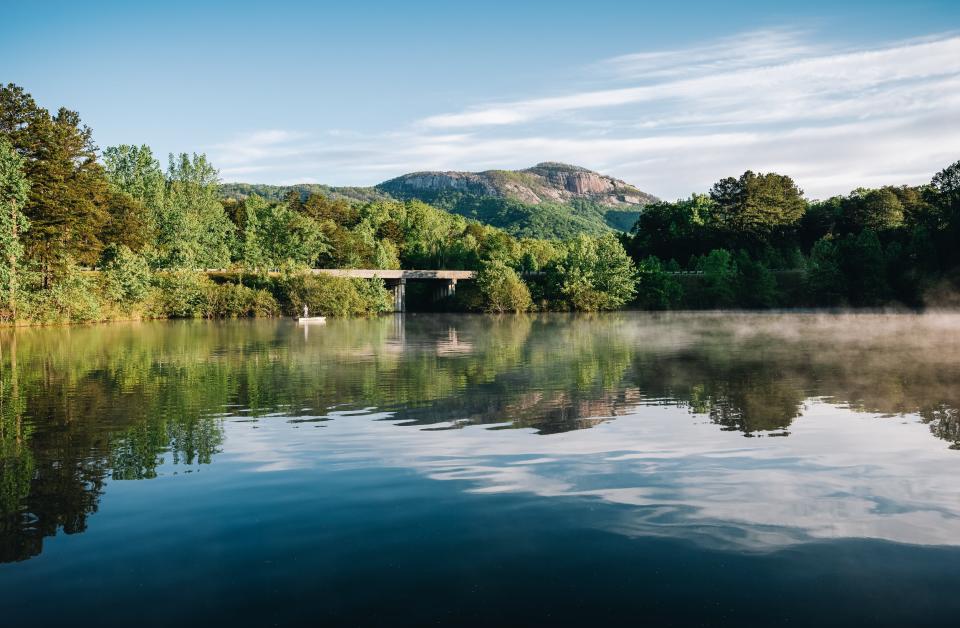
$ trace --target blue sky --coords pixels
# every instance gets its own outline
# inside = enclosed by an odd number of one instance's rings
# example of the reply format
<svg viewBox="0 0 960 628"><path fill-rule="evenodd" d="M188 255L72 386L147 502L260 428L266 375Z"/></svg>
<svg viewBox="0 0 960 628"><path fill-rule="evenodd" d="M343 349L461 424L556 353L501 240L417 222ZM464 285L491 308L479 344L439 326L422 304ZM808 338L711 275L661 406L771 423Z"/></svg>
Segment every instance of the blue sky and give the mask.
<svg viewBox="0 0 960 628"><path fill-rule="evenodd" d="M0 41L0 81L21 84L44 106L78 109L101 147L122 143L148 143L162 159L171 151L207 152L228 181L368 185L412 170L522 168L547 159L575 163L617 176L670 199L706 189L714 180L749 169L790 173L814 198L881 183L918 183L960 156L960 1L893 2L607 2L338 2L18 2L6 0L4 34Z"/></svg>

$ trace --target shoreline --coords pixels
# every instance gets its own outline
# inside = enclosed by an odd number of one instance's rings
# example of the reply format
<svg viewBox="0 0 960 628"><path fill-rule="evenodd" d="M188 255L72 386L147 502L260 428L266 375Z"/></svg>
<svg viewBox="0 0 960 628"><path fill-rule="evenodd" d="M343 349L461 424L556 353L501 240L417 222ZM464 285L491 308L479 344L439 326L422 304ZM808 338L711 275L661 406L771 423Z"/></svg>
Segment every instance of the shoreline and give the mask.
<svg viewBox="0 0 960 628"><path fill-rule="evenodd" d="M459 311L415 311L382 313L365 316L338 316L324 315L328 321L368 320L393 317L441 316L450 317L523 318L545 316L593 317L626 314L646 314L660 317L667 316L701 316L706 317L740 315L757 316L761 315L828 316L901 316L960 315L960 308L935 308L913 309L902 306L879 308L820 308L814 307L754 309L737 308L725 309L694 309L656 310L633 308L599 311L588 311L558 310L498 313ZM0 322L0 330L90 326L99 326L122 323L202 321L214 323L232 321L274 321L287 320L295 323L298 317L291 315L275 316L187 317L154 317L132 316L90 321L28 322Z"/></svg>

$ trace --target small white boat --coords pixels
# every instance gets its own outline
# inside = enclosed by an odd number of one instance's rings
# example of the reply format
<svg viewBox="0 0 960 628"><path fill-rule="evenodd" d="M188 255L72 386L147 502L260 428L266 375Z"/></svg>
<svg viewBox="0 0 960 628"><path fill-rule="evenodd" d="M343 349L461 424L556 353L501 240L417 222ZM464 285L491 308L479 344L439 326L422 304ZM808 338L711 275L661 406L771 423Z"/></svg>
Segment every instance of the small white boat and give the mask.
<svg viewBox="0 0 960 628"><path fill-rule="evenodd" d="M305 305L303 309L303 316L297 318L297 322L301 325L310 324L323 324L326 322L326 318L323 316L309 316L309 311L307 306Z"/></svg>

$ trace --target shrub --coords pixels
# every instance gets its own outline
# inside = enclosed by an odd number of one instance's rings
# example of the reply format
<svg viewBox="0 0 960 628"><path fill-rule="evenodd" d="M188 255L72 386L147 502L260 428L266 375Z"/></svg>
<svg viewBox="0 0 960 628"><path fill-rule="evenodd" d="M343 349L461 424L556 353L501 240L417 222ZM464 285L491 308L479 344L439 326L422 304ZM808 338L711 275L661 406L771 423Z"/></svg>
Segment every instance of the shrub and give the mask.
<svg viewBox="0 0 960 628"><path fill-rule="evenodd" d="M589 279L581 274L574 272L572 276L563 282L563 291L569 303L574 310L589 312L615 308L608 295L593 287Z"/></svg>
<svg viewBox="0 0 960 628"><path fill-rule="evenodd" d="M48 288L32 292L25 301L22 314L23 319L39 322L88 322L100 320L104 317L94 282L74 266L70 265L58 279Z"/></svg>
<svg viewBox="0 0 960 628"><path fill-rule="evenodd" d="M876 306L888 301L890 291L887 279L886 259L882 244L874 231L866 230L856 236L850 235L840 241L841 267L848 280L848 297L854 306Z"/></svg>
<svg viewBox="0 0 960 628"><path fill-rule="evenodd" d="M203 273L191 271L176 271L157 274L147 304L148 315L156 317L187 318L196 317L217 318L273 316L280 313L280 308L275 298L267 290L254 288L231 282L220 284L213 281Z"/></svg>
<svg viewBox="0 0 960 628"><path fill-rule="evenodd" d="M529 310L532 305L530 290L516 272L501 261L493 261L484 264L477 276L477 284L482 296L482 306L485 311L497 313L512 312L523 312Z"/></svg>
<svg viewBox="0 0 960 628"><path fill-rule="evenodd" d="M624 305L633 299L636 293L636 268L616 236L608 235L595 238L583 235L567 243L565 255L554 264L549 273L553 296L566 300L574 309L589 311L615 309Z"/></svg>
<svg viewBox="0 0 960 628"><path fill-rule="evenodd" d="M352 280L357 290L365 314L379 314L392 311L394 301L391 292L387 290L384 281L378 277L370 280L356 279Z"/></svg>
<svg viewBox="0 0 960 628"><path fill-rule="evenodd" d="M103 292L106 297L121 306L128 307L134 303L141 301L148 295L150 287L150 271L146 260L132 251L125 245L115 246L111 245L104 254L101 275Z"/></svg>
<svg viewBox="0 0 960 628"><path fill-rule="evenodd" d="M204 314L209 286L212 282L204 273L186 270L158 273L154 276L153 285L147 301L147 311L148 315L161 318L170 317L194 317Z"/></svg>
<svg viewBox="0 0 960 628"><path fill-rule="evenodd" d="M781 301L776 279L773 274L763 262L752 259L746 252L741 250L736 256L736 264L738 272L736 282L737 304L749 308L767 308L774 307Z"/></svg>
<svg viewBox="0 0 960 628"><path fill-rule="evenodd" d="M696 268L703 273L702 280L702 287L700 293L699 305L703 307L729 307L735 303L735 286L738 269L731 253L724 249L715 249L697 262Z"/></svg>
<svg viewBox="0 0 960 628"><path fill-rule="evenodd" d="M837 305L843 303L847 291L846 280L841 269L841 260L838 248L833 240L828 237L823 237L814 244L811 252L806 280L806 285L811 302L823 305Z"/></svg>
<svg viewBox="0 0 960 628"><path fill-rule="evenodd" d="M236 283L217 284L211 281L206 287L204 293L205 301L202 315L207 318L258 317L274 316L278 314L280 310L278 303L269 292L252 288Z"/></svg>
<svg viewBox="0 0 960 628"><path fill-rule="evenodd" d="M379 314L391 310L393 299L382 280L354 279L301 273L288 276L280 280L280 287L289 313L296 315L300 313L305 305L315 314L329 316L350 316Z"/></svg>
<svg viewBox="0 0 960 628"><path fill-rule="evenodd" d="M641 306L648 309L663 310L675 308L681 300L683 295L683 289L679 282L664 270L660 259L654 256L650 256L638 264L638 299Z"/></svg>

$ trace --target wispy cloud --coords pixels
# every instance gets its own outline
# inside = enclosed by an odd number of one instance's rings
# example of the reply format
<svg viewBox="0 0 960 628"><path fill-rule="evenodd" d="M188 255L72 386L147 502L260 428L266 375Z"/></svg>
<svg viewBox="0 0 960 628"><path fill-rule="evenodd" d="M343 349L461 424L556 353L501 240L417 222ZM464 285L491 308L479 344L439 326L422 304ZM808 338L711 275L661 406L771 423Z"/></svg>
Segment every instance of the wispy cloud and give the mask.
<svg viewBox="0 0 960 628"><path fill-rule="evenodd" d="M860 185L919 182L960 156L960 36L952 34L856 49L814 42L809 34L785 29L749 33L676 50L646 51L604 60L581 69L584 85L606 82L604 89L578 89L576 83L550 95L476 105L461 110L431 114L393 132L367 135L340 131L321 134L261 130L212 149L226 179L288 180L295 175L336 184L369 184L409 170L502 167L522 167L542 160L563 160L606 171L661 196L674 197L707 188L715 179L750 168L791 173L813 197L843 192Z"/></svg>
<svg viewBox="0 0 960 628"><path fill-rule="evenodd" d="M660 76L665 68L674 74L680 68L697 75L658 81L635 87L580 92L474 108L461 112L430 116L420 122L426 127L457 128L528 122L572 111L619 107L629 105L670 103L672 109L684 109L697 113L692 118L706 125L714 121L711 111L722 114L722 122L733 120L746 124L770 117L823 117L836 115L831 110L838 102L843 104L846 115L874 116L890 113L876 106L875 99L908 83L920 82L928 98L937 96L952 97L950 81L960 70L960 37L900 45L874 50L822 55L811 54L813 49L791 45L792 37L785 44L783 55L776 55L771 44L776 38L769 34L762 36L762 46L739 45L734 53L710 63L703 63L704 50L713 50L717 47L669 53L671 61L663 66L647 62L647 72L634 74L640 80ZM631 111L639 120L658 114L658 108ZM763 50L749 66L745 50ZM685 58L689 65L676 65ZM935 85L945 80L949 85Z"/></svg>
<svg viewBox="0 0 960 628"><path fill-rule="evenodd" d="M681 49L634 53L606 59L595 65L595 71L621 78L634 80L670 78L720 70L727 71L741 67L754 67L758 65L780 63L803 56L823 53L822 47L813 46L806 39L808 34L801 31L784 29L772 29L738 34L701 45Z"/></svg>

